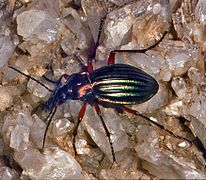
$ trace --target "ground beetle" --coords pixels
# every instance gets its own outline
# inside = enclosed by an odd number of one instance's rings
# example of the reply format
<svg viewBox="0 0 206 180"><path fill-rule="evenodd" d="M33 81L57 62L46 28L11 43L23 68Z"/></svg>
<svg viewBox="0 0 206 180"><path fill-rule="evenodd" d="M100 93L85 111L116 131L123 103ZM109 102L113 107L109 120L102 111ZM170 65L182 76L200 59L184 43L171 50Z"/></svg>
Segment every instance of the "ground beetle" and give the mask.
<svg viewBox="0 0 206 180"><path fill-rule="evenodd" d="M116 161L113 147L109 132L103 120L99 105L107 104L132 114L140 116L144 118L164 130L164 127L151 120L138 112L127 107L124 105L140 104L147 101L151 98L157 93L159 86L156 80L152 77L143 71L133 66L124 64L115 64L115 52L121 52L121 50L115 50L110 53L108 60L108 65L95 70L93 70L92 60L95 58L96 50L99 43L99 39L101 31L103 24L103 20L102 18L97 42L92 46L92 50L89 52L87 64L87 70L82 72L69 75L65 74L60 77L58 81L52 81L46 78L47 80L56 84L56 89L51 90L43 84L34 78L29 76L15 68L9 65L9 67L39 83L50 91L53 92L52 93L49 99L44 105L51 110L47 118L48 122L45 132L43 140L43 148L45 143L46 133L58 106L64 103L68 100L79 100L83 102L83 104L79 112L78 117L78 122L73 134L74 134L73 143L75 154L77 154L75 143L75 139L79 125L84 116L86 109L87 104L92 105L95 109L102 123L109 141L111 148L112 155L114 163ZM66 81L63 85L62 82L63 77ZM175 135L169 131L165 129L169 134Z"/></svg>

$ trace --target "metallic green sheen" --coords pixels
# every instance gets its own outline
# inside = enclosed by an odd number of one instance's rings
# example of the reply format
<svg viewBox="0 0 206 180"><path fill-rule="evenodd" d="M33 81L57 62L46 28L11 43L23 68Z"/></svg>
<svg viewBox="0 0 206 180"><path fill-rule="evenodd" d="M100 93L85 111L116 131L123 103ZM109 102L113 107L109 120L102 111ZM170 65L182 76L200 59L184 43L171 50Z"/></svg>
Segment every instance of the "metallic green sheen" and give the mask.
<svg viewBox="0 0 206 180"><path fill-rule="evenodd" d="M144 102L150 99L157 91L159 86L155 79L143 71L139 69L129 65L121 64L115 64L111 65L97 69L91 74L92 88L93 93L99 101L108 102L116 104L139 104Z"/></svg>

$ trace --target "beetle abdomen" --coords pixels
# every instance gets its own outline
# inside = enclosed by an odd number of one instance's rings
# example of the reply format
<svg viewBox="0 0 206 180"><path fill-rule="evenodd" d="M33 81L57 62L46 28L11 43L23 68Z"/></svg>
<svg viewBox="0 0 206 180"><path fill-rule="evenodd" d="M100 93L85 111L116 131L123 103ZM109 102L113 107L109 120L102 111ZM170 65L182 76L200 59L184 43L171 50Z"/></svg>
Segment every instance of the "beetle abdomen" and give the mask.
<svg viewBox="0 0 206 180"><path fill-rule="evenodd" d="M112 64L114 65L109 65L105 67L100 68L92 72L91 77L93 94L101 101L113 103L118 104L137 104L142 103L148 100L155 95L158 90L159 86L155 79L146 73L139 69L129 65L121 64Z"/></svg>

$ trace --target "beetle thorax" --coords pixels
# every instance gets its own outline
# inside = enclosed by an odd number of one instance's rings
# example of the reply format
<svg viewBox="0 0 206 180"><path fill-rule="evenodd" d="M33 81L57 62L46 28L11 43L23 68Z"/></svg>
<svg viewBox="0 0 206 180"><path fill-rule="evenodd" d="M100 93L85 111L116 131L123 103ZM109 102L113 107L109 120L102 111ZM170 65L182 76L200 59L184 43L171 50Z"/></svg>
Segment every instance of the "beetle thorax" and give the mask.
<svg viewBox="0 0 206 180"><path fill-rule="evenodd" d="M79 73L72 75L68 81L68 84L70 88L71 92L71 99L74 100L80 100L84 99L84 97L88 95L91 91L92 86L90 82L89 74L86 72L81 72L83 73Z"/></svg>

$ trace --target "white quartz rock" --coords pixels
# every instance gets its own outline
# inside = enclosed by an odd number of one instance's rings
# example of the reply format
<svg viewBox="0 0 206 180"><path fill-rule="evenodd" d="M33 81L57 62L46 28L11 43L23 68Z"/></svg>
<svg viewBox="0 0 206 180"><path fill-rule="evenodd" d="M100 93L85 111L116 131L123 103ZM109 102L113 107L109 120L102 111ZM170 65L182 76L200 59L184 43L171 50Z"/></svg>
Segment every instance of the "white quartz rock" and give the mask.
<svg viewBox="0 0 206 180"><path fill-rule="evenodd" d="M186 96L188 92L188 91L185 80L183 79L185 78L180 77L176 77L174 78L173 79L171 85L177 96L181 99L186 98Z"/></svg>
<svg viewBox="0 0 206 180"><path fill-rule="evenodd" d="M103 152L112 160L111 157L111 150L110 145L101 121L98 116L94 109L93 110L91 106L87 106L87 111L83 120L83 123L91 137ZM111 134L111 139L113 143L114 151L117 152L123 150L128 144L128 138L121 124L121 118L114 110L106 108L101 107L102 115L107 128Z"/></svg>
<svg viewBox="0 0 206 180"><path fill-rule="evenodd" d="M8 107L12 105L13 101L13 90L12 92L10 88L13 88L11 87L1 86L0 89L0 111L2 111L6 109Z"/></svg>
<svg viewBox="0 0 206 180"><path fill-rule="evenodd" d="M13 52L14 52L15 46L11 40L10 37L6 36L4 36L0 34L0 68L2 68L6 63L9 59Z"/></svg>
<svg viewBox="0 0 206 180"><path fill-rule="evenodd" d="M9 180L18 179L19 178L17 172L14 170L8 167L4 166L3 166L1 167L0 168L0 179L3 180Z"/></svg>
<svg viewBox="0 0 206 180"><path fill-rule="evenodd" d="M64 151L59 148L52 148L48 149L45 149L44 151L44 155L46 162L41 172L39 173L38 178L39 179L83 179L83 177L81 173L82 171L82 169L78 162L75 160L73 156L68 153Z"/></svg>
<svg viewBox="0 0 206 180"><path fill-rule="evenodd" d="M138 1L135 1L109 13L105 22L105 34L107 35L107 39L105 41L105 45L109 48L114 49L122 45L122 49L145 49L153 45L160 40L169 27L169 23L171 20L171 15L170 6L168 1L161 0L157 1L151 0L147 1L142 0Z"/></svg>
<svg viewBox="0 0 206 180"><path fill-rule="evenodd" d="M206 24L206 2L203 0L199 0L196 6L195 11L195 17L198 21L204 25Z"/></svg>
<svg viewBox="0 0 206 180"><path fill-rule="evenodd" d="M172 152L159 147L159 141L157 131L151 128L146 127L145 125L141 125L138 129L137 134L138 143L136 144L135 149L137 153L138 157L139 157L143 160L142 164L144 168L152 174L162 179L205 179L206 177L206 176L205 172L198 168L198 166L191 160L189 160L189 156L182 156L176 155Z"/></svg>
<svg viewBox="0 0 206 180"><path fill-rule="evenodd" d="M42 40L48 43L50 43L55 40L56 37L58 33L59 23L58 25L58 20L49 13L50 12L34 9L30 9L32 10L25 11L21 13L21 14L17 16L17 33L22 36L26 39L37 39Z"/></svg>
<svg viewBox="0 0 206 180"><path fill-rule="evenodd" d="M82 179L83 177L81 173L82 171L81 167L77 162L71 155L57 147L55 148L56 147L52 148L45 148L43 153L41 153L36 149L31 149L33 148L28 149L25 151L15 152L14 157L15 159L23 169L25 171L22 173L33 179Z"/></svg>

